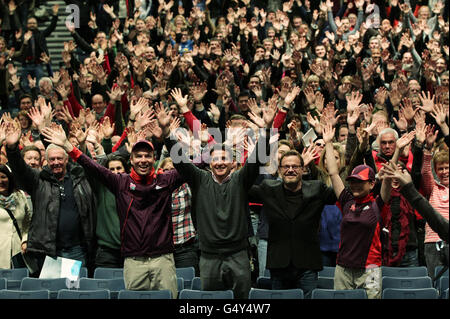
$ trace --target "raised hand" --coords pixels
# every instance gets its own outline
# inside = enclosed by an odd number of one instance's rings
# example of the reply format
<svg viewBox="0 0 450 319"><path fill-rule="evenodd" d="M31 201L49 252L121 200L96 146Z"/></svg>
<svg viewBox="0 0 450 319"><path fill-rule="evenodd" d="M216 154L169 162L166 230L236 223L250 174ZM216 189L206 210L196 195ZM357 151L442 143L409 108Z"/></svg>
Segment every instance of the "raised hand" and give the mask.
<svg viewBox="0 0 450 319"><path fill-rule="evenodd" d="M130 113L129 118L130 120L134 120L139 113L146 107L148 106L148 100L145 98L142 97L137 100L138 101L135 100L130 103Z"/></svg>
<svg viewBox="0 0 450 319"><path fill-rule="evenodd" d="M108 116L106 116L103 121L100 127L103 133L103 138L105 139L109 139L113 136L115 128L115 124L114 122L111 126L111 122Z"/></svg>
<svg viewBox="0 0 450 319"><path fill-rule="evenodd" d="M58 128L53 128L47 127L43 129L42 134L45 138L45 141L59 146L62 147L68 152L72 151L73 147L71 143L68 141L65 133L61 126L58 126Z"/></svg>
<svg viewBox="0 0 450 319"><path fill-rule="evenodd" d="M426 94L423 90L419 96L419 97L422 103L422 106L418 106L419 108L428 113L430 113L433 111L434 105L435 96L430 94L429 90Z"/></svg>
<svg viewBox="0 0 450 319"><path fill-rule="evenodd" d="M330 124L332 123L328 123L323 126L323 128L322 137L325 143L325 144L333 141L335 133L335 128Z"/></svg>
<svg viewBox="0 0 450 319"><path fill-rule="evenodd" d="M396 142L396 146L399 150L403 150L406 146L410 144L411 141L415 138L416 132L415 130L405 134L399 138Z"/></svg>
<svg viewBox="0 0 450 319"><path fill-rule="evenodd" d="M308 148L304 148L302 154L301 154L304 164L305 167L309 165L310 163L320 157L320 155L314 144L312 142Z"/></svg>
<svg viewBox="0 0 450 319"><path fill-rule="evenodd" d="M181 109L187 107L188 99L188 95L183 96L182 93L181 89L178 88L174 88L171 92L170 94L174 99L180 108L181 113L182 112Z"/></svg>
<svg viewBox="0 0 450 319"><path fill-rule="evenodd" d="M290 106L291 104L295 99L300 92L300 88L298 86L294 86L289 92L286 96L284 100L286 106Z"/></svg>
<svg viewBox="0 0 450 319"><path fill-rule="evenodd" d="M163 130L168 127L171 121L171 116L173 112L174 111L169 111L171 112L167 113L164 107L161 103L155 103L155 111L157 119L158 119L159 125Z"/></svg>
<svg viewBox="0 0 450 319"><path fill-rule="evenodd" d="M346 96L347 104L347 110L348 112L352 112L360 103L363 97L363 95L358 91L353 91L350 96Z"/></svg>

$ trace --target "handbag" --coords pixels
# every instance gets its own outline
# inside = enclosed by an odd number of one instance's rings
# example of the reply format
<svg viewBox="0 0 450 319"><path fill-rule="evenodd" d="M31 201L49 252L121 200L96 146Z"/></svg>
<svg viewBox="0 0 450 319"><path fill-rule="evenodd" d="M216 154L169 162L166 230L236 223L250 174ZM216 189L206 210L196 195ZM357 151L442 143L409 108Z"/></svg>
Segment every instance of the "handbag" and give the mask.
<svg viewBox="0 0 450 319"><path fill-rule="evenodd" d="M37 265L35 261L31 260L27 255L22 253L23 252L19 252L11 258L13 268L28 268L28 269L30 273L34 273L36 270ZM22 239L22 235L16 219L10 209L4 208L5 209L12 220L17 232L20 239L21 241Z"/></svg>

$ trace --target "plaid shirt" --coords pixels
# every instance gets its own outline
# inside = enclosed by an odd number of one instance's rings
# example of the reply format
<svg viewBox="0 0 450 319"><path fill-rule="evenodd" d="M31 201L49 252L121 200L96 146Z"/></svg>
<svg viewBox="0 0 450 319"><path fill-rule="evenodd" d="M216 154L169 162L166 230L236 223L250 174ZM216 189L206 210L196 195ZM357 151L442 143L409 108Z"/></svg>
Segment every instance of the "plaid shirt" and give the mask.
<svg viewBox="0 0 450 319"><path fill-rule="evenodd" d="M173 240L175 245L179 245L184 243L193 238L196 234L193 224L191 216L191 201L192 195L189 186L185 183L172 193L172 212L173 234Z"/></svg>

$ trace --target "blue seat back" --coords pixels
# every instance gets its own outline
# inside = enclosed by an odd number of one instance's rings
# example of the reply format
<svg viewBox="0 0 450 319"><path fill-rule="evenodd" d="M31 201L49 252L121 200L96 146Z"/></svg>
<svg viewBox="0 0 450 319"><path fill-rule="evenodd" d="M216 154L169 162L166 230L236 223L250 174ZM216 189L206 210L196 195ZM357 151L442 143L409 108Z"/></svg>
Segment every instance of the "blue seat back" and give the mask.
<svg viewBox="0 0 450 319"><path fill-rule="evenodd" d="M317 288L322 289L334 289L334 277L322 277L320 276L318 277Z"/></svg>
<svg viewBox="0 0 450 319"><path fill-rule="evenodd" d="M185 288L184 279L180 277L177 277L177 285L178 291L180 291Z"/></svg>
<svg viewBox="0 0 450 319"><path fill-rule="evenodd" d="M381 270L382 277L423 277L428 276L428 272L426 267L422 266L416 267L391 267L383 266L382 265Z"/></svg>
<svg viewBox="0 0 450 319"><path fill-rule="evenodd" d="M82 290L100 290L105 289L118 292L119 291L125 289L125 285L124 280L123 278L107 279L82 278L81 278L80 281L80 285L79 289Z"/></svg>
<svg viewBox="0 0 450 319"><path fill-rule="evenodd" d="M382 291L382 299L438 299L438 294L437 290L433 288L411 289L401 289L391 288L387 288Z"/></svg>
<svg viewBox="0 0 450 319"><path fill-rule="evenodd" d="M341 290L325 289L314 289L311 295L311 299L367 299L367 295L364 289Z"/></svg>
<svg viewBox="0 0 450 319"><path fill-rule="evenodd" d="M335 271L335 267L323 266L323 270L322 270L318 272L318 276L323 277L333 277L334 279Z"/></svg>
<svg viewBox="0 0 450 319"><path fill-rule="evenodd" d="M110 291L106 289L100 290L75 290L63 289L58 291L57 299L110 299Z"/></svg>
<svg viewBox="0 0 450 319"><path fill-rule="evenodd" d="M88 272L87 267L81 267L80 272L80 278L87 278L88 276Z"/></svg>
<svg viewBox="0 0 450 319"><path fill-rule="evenodd" d="M303 289L297 289L275 290L261 289L255 288L251 288L250 292L249 293L249 299L304 299Z"/></svg>
<svg viewBox="0 0 450 319"><path fill-rule="evenodd" d="M191 288L189 289L194 290L199 290L203 289L201 287L201 281L200 277L194 277L192 280L191 284Z"/></svg>
<svg viewBox="0 0 450 319"><path fill-rule="evenodd" d="M141 291L121 290L118 294L118 299L172 299L172 294L170 290L163 290Z"/></svg>
<svg viewBox="0 0 450 319"><path fill-rule="evenodd" d="M27 268L17 268L13 269L0 269L0 278L5 278L8 280L21 280L26 277L29 277L29 272Z"/></svg>
<svg viewBox="0 0 450 319"><path fill-rule="evenodd" d="M256 287L262 289L272 289L272 281L270 277L260 277L262 276L258 277L256 283Z"/></svg>
<svg viewBox="0 0 450 319"><path fill-rule="evenodd" d="M50 292L51 291L47 290L23 291L19 290L0 290L0 299L50 299Z"/></svg>
<svg viewBox="0 0 450 319"><path fill-rule="evenodd" d="M432 283L431 278L427 276L428 277L382 277L382 289L390 288L409 289L428 288L432 288Z"/></svg>
<svg viewBox="0 0 450 319"><path fill-rule="evenodd" d="M57 296L57 292L62 289L67 289L67 279L65 278L43 279L39 278L23 278L21 283L20 290L26 291L37 290L50 290L50 299L55 299Z"/></svg>
<svg viewBox="0 0 450 319"><path fill-rule="evenodd" d="M7 279L5 278L0 278L0 290L7 289Z"/></svg>
<svg viewBox="0 0 450 319"><path fill-rule="evenodd" d="M109 268L99 267L94 270L94 279L108 279L123 278L123 268Z"/></svg>
<svg viewBox="0 0 450 319"><path fill-rule="evenodd" d="M232 290L216 291L203 291L187 289L183 289L183 290L179 292L179 299L234 299L234 295Z"/></svg>
<svg viewBox="0 0 450 319"><path fill-rule="evenodd" d="M176 268L176 274L177 278L183 278L184 280L184 288L189 288L191 287L191 283L193 279L195 276L195 268L193 267L178 267L180 268Z"/></svg>

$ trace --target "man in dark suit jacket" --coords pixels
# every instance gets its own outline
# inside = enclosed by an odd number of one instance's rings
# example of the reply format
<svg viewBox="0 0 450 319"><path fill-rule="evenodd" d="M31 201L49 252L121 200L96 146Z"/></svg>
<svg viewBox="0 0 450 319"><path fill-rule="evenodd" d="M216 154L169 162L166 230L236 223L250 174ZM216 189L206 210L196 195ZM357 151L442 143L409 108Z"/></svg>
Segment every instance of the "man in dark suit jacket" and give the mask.
<svg viewBox="0 0 450 319"><path fill-rule="evenodd" d="M303 289L305 296L309 297L311 291L317 287L318 272L323 268L318 236L321 214L325 205L335 204L337 200L333 190L319 180L302 181L303 159L298 151L292 150L285 153L280 160L279 175L283 180L265 180L259 185L252 187L249 195L260 200L263 204L269 226L268 241L267 263L266 268L270 270L272 282L272 289L286 289L299 288Z"/></svg>

